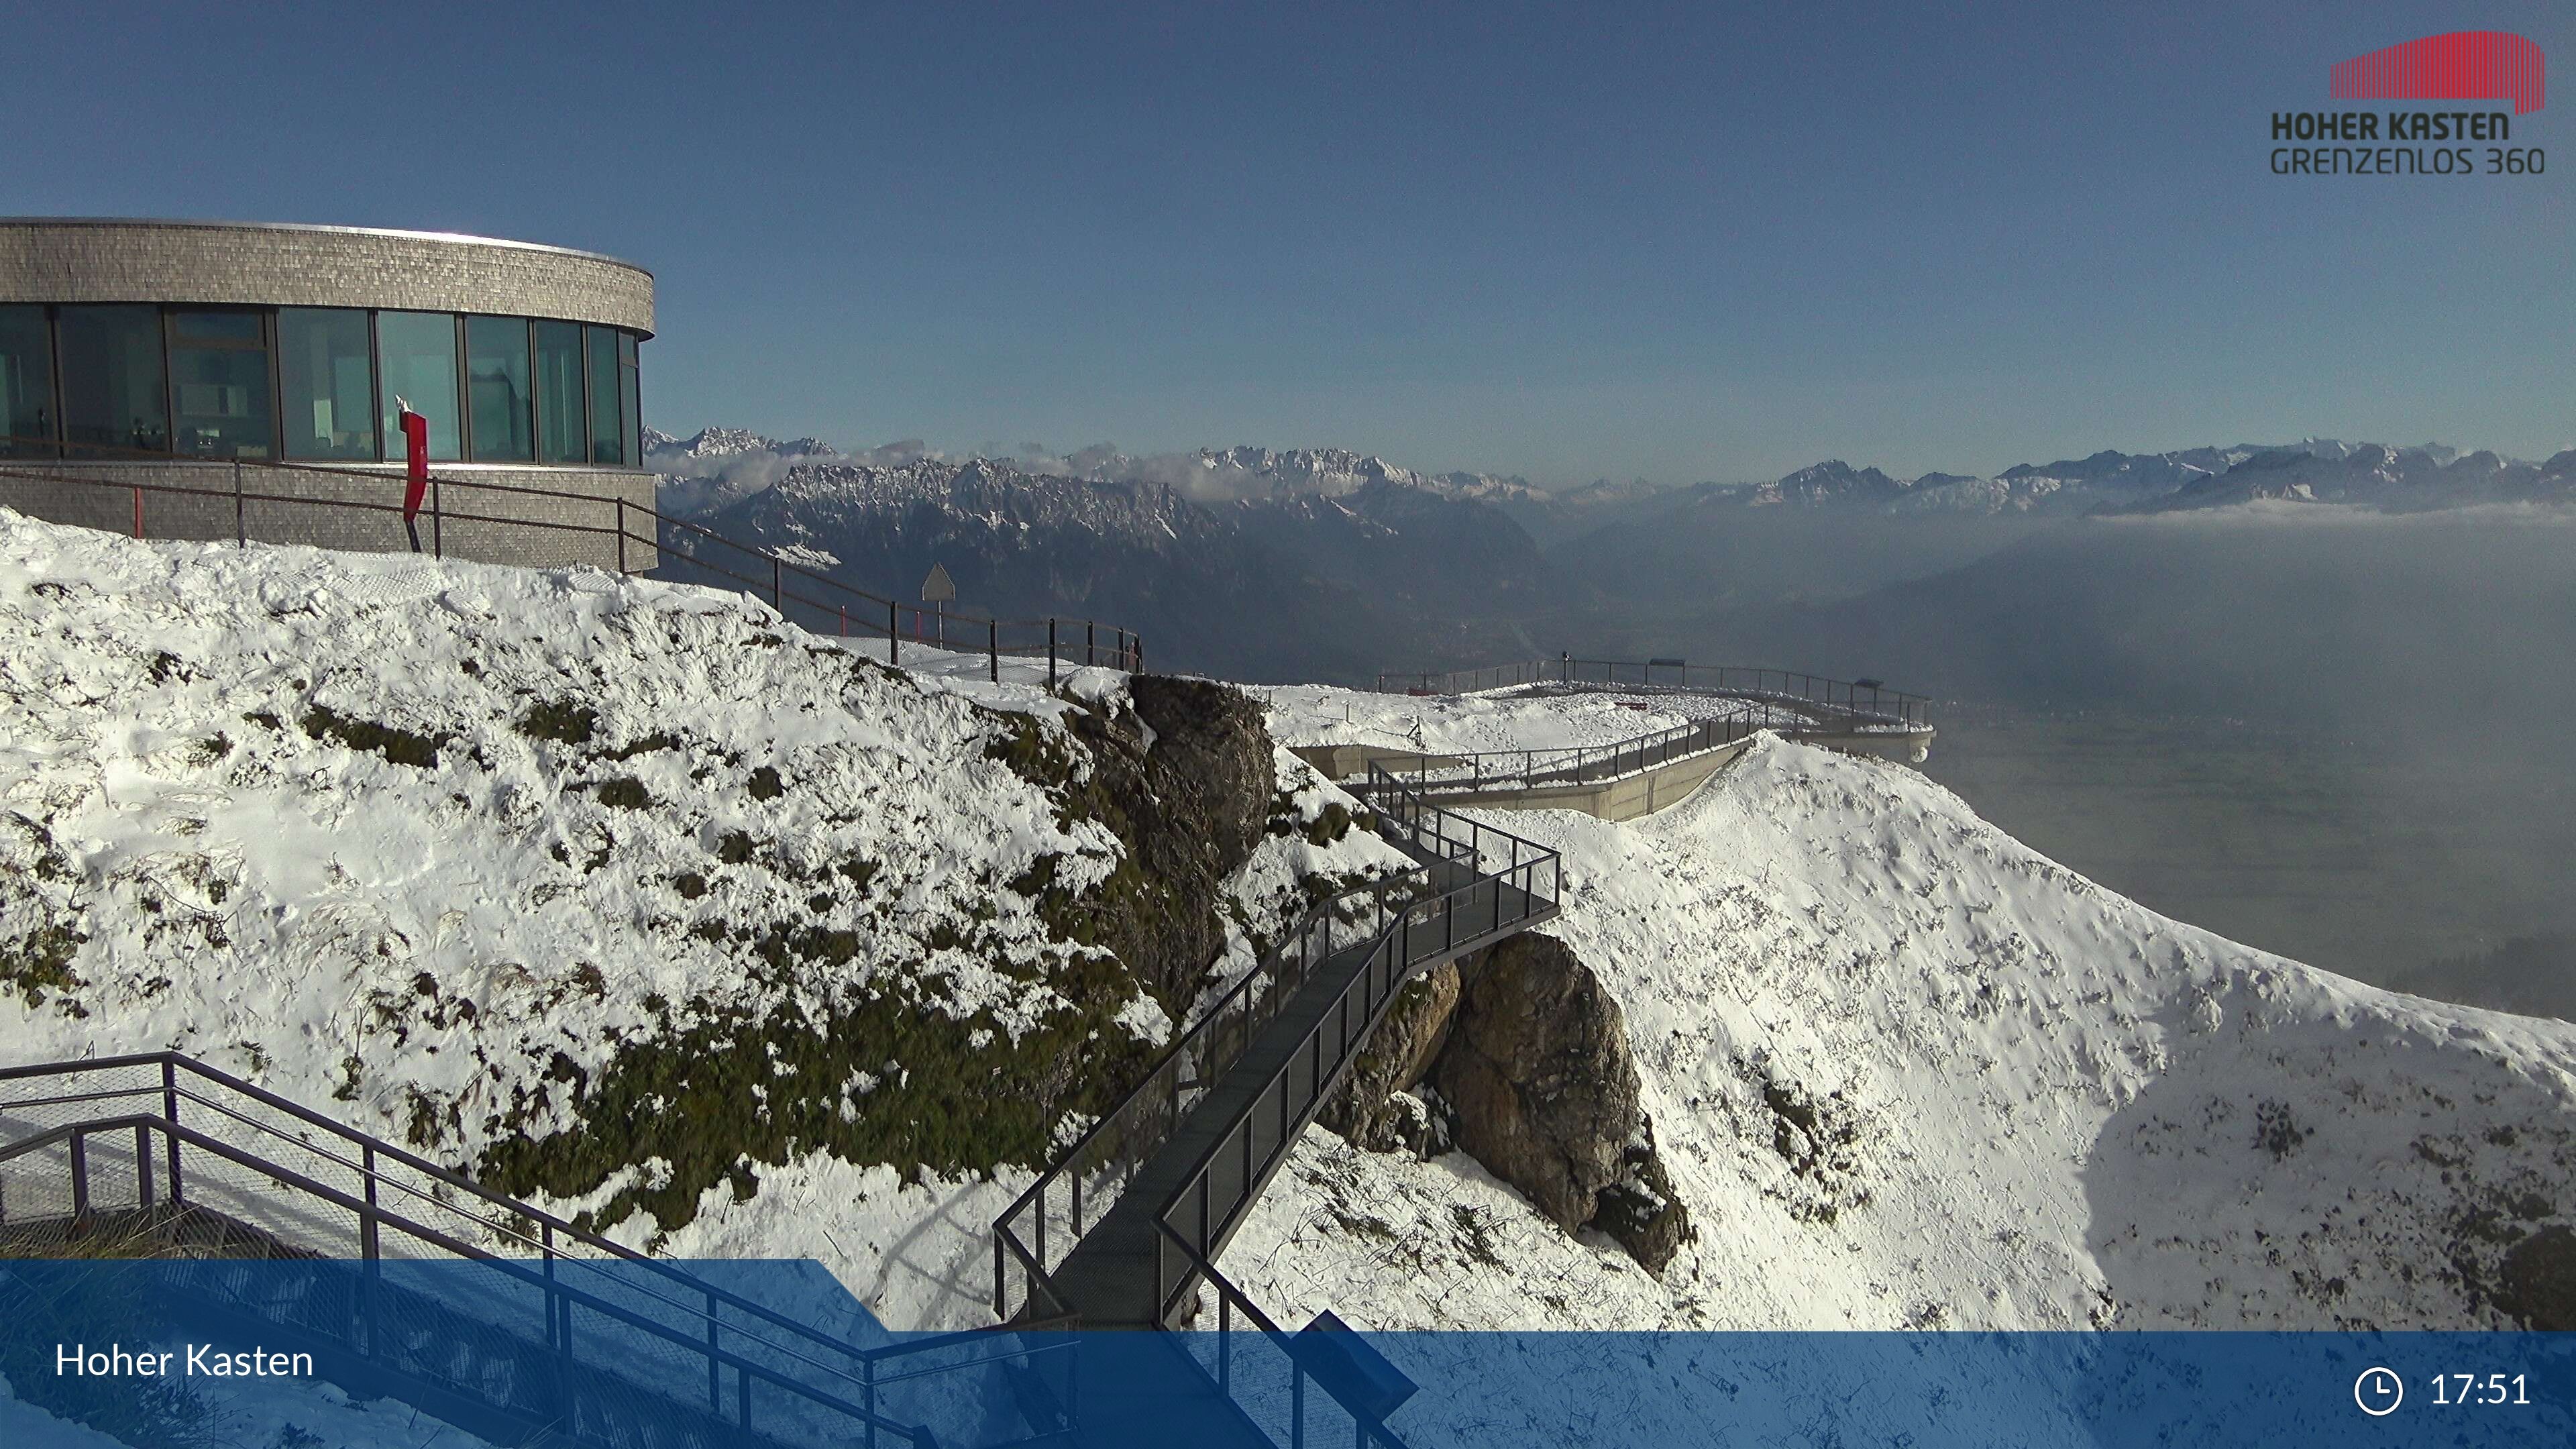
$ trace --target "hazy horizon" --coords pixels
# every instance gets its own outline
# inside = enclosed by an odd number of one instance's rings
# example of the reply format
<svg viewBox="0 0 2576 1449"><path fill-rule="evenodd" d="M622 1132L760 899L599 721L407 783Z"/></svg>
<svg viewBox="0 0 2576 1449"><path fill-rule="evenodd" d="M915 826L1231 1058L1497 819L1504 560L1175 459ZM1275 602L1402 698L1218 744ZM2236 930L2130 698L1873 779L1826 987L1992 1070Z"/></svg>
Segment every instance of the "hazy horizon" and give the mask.
<svg viewBox="0 0 2576 1449"><path fill-rule="evenodd" d="M24 54L91 57L113 36L113 63L36 66L22 78L12 212L264 219L453 230L601 250L655 272L659 319L642 368L647 414L854 439L919 436L953 452L1113 438L1144 455L1245 438L1345 447L1418 466L1542 479L1761 480L1834 455L1907 475L2263 435L2454 437L2529 458L2566 441L2557 340L2576 331L2566 174L2323 178L2271 172L2270 114L2327 108L2334 63L2465 22L2455 7L2390 0L2302 12L2201 0L2181 10L1988 9L1451 11L1324 6L1269 12L1147 5L1105 11L807 6L706 16L679 4L522 8L446 26L394 11L302 15L109 1L29 11L15 32ZM2576 14L2533 0L2501 0L2474 20L2576 54ZM2513 144L2545 149L2562 123L2549 109L2513 118ZM190 105L208 81L295 104Z"/></svg>

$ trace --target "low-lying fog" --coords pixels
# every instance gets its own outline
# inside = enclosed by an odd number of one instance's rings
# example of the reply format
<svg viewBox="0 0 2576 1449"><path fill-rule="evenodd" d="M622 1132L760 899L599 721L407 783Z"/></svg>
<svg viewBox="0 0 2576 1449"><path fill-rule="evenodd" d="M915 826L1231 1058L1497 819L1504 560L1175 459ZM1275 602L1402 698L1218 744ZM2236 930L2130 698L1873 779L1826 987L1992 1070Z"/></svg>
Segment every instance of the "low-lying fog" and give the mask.
<svg viewBox="0 0 2576 1449"><path fill-rule="evenodd" d="M2379 984L2522 1011L2576 1017L2576 752L2576 516L2491 508L2401 517L2278 505L2212 512L1995 529L1991 553L1959 567L1957 530L1927 540L1928 576L1828 603L1737 604L1682 618L1630 617L1625 646L1706 661L1785 663L1845 677L1872 675L1937 697L1944 733L1927 770L2030 844L2155 908L2242 940ZM1742 541L1772 578L1797 576L1797 550L1832 546L1809 522L1781 529L1754 522ZM1868 566L1906 573L1911 560L1873 531ZM1669 576L1644 586L1677 615L1686 592Z"/></svg>

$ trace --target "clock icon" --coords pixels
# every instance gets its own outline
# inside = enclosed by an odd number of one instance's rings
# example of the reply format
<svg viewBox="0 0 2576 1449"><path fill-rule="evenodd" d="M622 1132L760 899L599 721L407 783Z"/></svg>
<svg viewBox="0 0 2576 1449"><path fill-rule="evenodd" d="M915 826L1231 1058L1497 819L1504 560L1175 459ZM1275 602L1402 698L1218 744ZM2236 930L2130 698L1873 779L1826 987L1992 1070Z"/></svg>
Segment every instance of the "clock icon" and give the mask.
<svg viewBox="0 0 2576 1449"><path fill-rule="evenodd" d="M2395 1411L2403 1401L2403 1383L2398 1373L2383 1366L2375 1366L2364 1371L2356 1380L2353 1392L2356 1404L2364 1413L2373 1417L2383 1417Z"/></svg>

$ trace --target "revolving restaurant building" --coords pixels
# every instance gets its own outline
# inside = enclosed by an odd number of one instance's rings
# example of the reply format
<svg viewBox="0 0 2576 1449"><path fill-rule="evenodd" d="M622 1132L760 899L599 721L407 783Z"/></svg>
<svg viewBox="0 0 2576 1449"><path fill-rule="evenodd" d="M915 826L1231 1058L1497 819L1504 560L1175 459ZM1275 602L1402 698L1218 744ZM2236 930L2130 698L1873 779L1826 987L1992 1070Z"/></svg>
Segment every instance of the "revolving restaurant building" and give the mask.
<svg viewBox="0 0 2576 1449"><path fill-rule="evenodd" d="M405 448L396 397L425 417L438 497L417 524L424 548L489 562L652 567L652 523L629 510L653 503L653 476L642 468L638 350L653 331L653 277L641 267L588 252L457 235L338 227L102 219L0 218L0 503L48 519L164 538L253 539L356 549L410 548L401 513Z"/></svg>

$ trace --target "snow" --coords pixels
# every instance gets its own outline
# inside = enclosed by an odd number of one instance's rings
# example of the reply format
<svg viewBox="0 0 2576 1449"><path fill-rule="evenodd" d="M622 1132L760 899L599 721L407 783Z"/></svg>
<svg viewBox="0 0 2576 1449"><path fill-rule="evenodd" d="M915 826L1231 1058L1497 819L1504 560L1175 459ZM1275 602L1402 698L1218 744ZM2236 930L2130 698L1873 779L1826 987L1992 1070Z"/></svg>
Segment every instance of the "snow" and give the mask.
<svg viewBox="0 0 2576 1449"><path fill-rule="evenodd" d="M573 570L534 570L289 548L147 543L0 514L0 950L51 924L77 934L65 984L0 978L0 1059L19 1063L173 1047L464 1169L513 1134L542 1139L580 1126L557 1081L723 1012L820 1017L833 1002L893 992L997 1051L1066 1005L1053 980L1102 949L1060 939L1010 882L1045 855L1072 890L1106 877L1125 848L1096 821L1061 821L1048 793L987 756L1011 712L1050 720L1084 700L1122 707L1126 677L1103 668L1067 671L1062 696L1044 691L1044 661L1009 660L998 686L960 657L905 652L936 673L893 673L739 595ZM912 1174L816 1153L753 1168L755 1197L710 1189L687 1225L638 1211L608 1225L614 1237L658 1252L817 1257L898 1328L963 1327L987 1321L990 1219L1028 1176ZM1384 870L1392 850L1357 830L1332 847L1272 839L1229 892L1237 937L1276 930L1300 874ZM758 954L700 930L784 920L851 939L851 957L770 971ZM1300 821L1352 800L1281 751L1275 763ZM669 1163L637 1163L549 1209L601 1211L628 1185L669 1181ZM1171 1019L1141 988L1103 1024L1150 1046L1169 1037ZM839 1088L845 1105L878 1086L864 1071Z"/></svg>
<svg viewBox="0 0 2576 1449"><path fill-rule="evenodd" d="M289 1378L196 1379L182 1380L183 1387L195 1397L203 1417L192 1424L190 1442L264 1446L298 1445L375 1446L398 1449L484 1449L486 1442L392 1399L358 1400L329 1382ZM58 1417L18 1396L6 1378L0 1378L0 1442L32 1449L126 1449L125 1441Z"/></svg>
<svg viewBox="0 0 2576 1449"><path fill-rule="evenodd" d="M1406 696L1315 685L1247 686L1243 688L1264 703L1272 736L1287 746L1357 744L1445 754L1548 749L1612 744L1710 719L1754 718L1766 723L1806 722L1752 701L1666 691L1549 693L1527 687L1463 696Z"/></svg>
<svg viewBox="0 0 2576 1449"><path fill-rule="evenodd" d="M1981 822L1952 794L1903 768L1766 739L1678 808L1621 825L1557 811L1515 813L1499 823L1564 851L1568 908L1547 930L1571 943L1621 1000L1654 1131L1699 1235L1658 1281L1604 1242L1568 1243L1468 1161L1371 1156L1313 1131L1222 1265L1287 1325L1325 1307L1375 1328L1648 1328L2504 1327L2449 1266L2468 1215L2549 1216L2576 1150L2576 1028L2388 994L2158 916L2054 864ZM1764 1088L1819 1104L1821 1144L1774 1112Z"/></svg>
<svg viewBox="0 0 2576 1449"><path fill-rule="evenodd" d="M416 1089L455 1109L437 1151L470 1162L559 1053L586 1070L665 1027L647 997L760 1005L901 985L936 1010L1006 1037L1056 1009L1050 975L1080 958L1002 884L1047 852L1077 872L1111 869L1117 844L984 755L1003 709L1048 718L1075 706L1042 690L1044 663L911 651L923 674L885 672L738 596L585 573L130 540L0 517L0 905L62 913L89 936L70 960L87 1016L0 980L0 1028L12 1061L176 1045L372 1131L403 1137ZM1469 1159L1371 1155L1310 1131L1223 1264L1285 1326L1329 1307L1361 1327L1664 1329L2496 1326L2494 1245L2554 1217L2575 1154L2576 1028L2390 995L2158 916L2035 854L1904 768L1764 739L1679 806L1626 824L1552 811L1493 817L1565 853L1566 913L1553 924L1621 1001L1657 1142L1698 1234L1659 1278L1601 1237L1563 1235ZM896 1329L985 1322L990 1219L1029 1176L911 1173L814 1152L759 1167L754 1196L711 1187L684 1225L629 1215L615 1234L672 1255L815 1258ZM1465 750L1601 743L1684 722L1679 696L1411 698L1298 686L1257 689L1280 739ZM784 862L876 861L876 885L817 918L866 942L852 961L775 980L689 934L692 922L808 909ZM1332 845L1273 835L1226 885L1228 979L1316 879L1392 870L1401 857L1356 830ZM436 764L411 766L304 727L315 711L435 738ZM568 697L594 707L594 742L580 749L526 732L531 706ZM1354 803L1283 752L1276 769L1300 823ZM1115 705L1124 677L1090 669L1063 678L1070 696ZM618 810L594 788L611 775L638 781L656 808ZM1139 992L1121 1029L1158 1041L1173 1024ZM728 865L714 852L737 829L777 855ZM616 1178L559 1209L597 1208L621 1190ZM558 1104L525 1119L537 1134L570 1124ZM930 944L974 920L976 950ZM763 799L750 778L767 765L787 788Z"/></svg>

